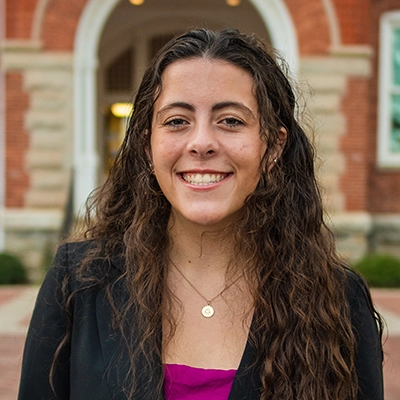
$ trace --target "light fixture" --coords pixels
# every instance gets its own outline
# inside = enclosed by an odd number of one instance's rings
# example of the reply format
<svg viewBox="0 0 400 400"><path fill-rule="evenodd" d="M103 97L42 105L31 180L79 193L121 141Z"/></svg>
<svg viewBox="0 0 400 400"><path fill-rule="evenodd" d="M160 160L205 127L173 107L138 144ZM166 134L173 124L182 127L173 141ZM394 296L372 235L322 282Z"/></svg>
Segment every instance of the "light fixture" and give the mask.
<svg viewBox="0 0 400 400"><path fill-rule="evenodd" d="M144 2L144 0L129 0L131 4L138 6L143 4Z"/></svg>
<svg viewBox="0 0 400 400"><path fill-rule="evenodd" d="M131 113L133 109L133 105L130 103L125 103L119 102L121 103L115 103L111 105L111 111L113 115L119 118L124 118L128 117Z"/></svg>
<svg viewBox="0 0 400 400"><path fill-rule="evenodd" d="M226 0L226 3L227 5L232 7L239 6L241 2L241 0Z"/></svg>

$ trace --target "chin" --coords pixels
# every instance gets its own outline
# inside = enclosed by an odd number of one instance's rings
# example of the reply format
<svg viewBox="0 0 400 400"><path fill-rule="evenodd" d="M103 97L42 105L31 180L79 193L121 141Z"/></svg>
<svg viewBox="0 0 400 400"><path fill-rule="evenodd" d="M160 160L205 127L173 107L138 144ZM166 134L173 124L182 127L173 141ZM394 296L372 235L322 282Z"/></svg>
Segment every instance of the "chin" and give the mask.
<svg viewBox="0 0 400 400"><path fill-rule="evenodd" d="M238 212L233 214L227 215L207 215L204 213L200 215L196 216L186 216L187 219L193 224L200 226L204 228L215 228L219 229L224 228L232 224L237 221L242 213Z"/></svg>

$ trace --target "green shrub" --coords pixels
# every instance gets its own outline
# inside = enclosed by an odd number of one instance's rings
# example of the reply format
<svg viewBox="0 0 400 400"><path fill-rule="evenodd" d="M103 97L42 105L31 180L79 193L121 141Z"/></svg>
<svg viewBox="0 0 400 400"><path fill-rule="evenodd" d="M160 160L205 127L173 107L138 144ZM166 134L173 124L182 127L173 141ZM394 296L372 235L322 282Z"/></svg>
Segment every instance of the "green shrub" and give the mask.
<svg viewBox="0 0 400 400"><path fill-rule="evenodd" d="M385 254L368 254L354 264L354 268L363 275L371 287L400 287L400 259L394 256Z"/></svg>
<svg viewBox="0 0 400 400"><path fill-rule="evenodd" d="M0 253L0 284L15 284L26 283L28 280L26 268L18 258L12 255L5 253Z"/></svg>

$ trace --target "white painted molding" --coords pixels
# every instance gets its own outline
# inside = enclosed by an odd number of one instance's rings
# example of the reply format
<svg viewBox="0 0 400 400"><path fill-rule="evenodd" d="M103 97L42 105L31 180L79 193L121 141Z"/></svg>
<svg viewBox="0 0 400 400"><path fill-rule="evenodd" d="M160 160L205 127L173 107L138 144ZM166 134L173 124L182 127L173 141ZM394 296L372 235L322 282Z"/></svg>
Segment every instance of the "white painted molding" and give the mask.
<svg viewBox="0 0 400 400"><path fill-rule="evenodd" d="M251 0L251 1L260 14L261 18L265 21L265 24L271 37L272 45L277 49L287 62L290 68L292 74L297 74L298 70L299 54L297 36L294 23L288 10L283 0Z"/></svg>
<svg viewBox="0 0 400 400"><path fill-rule="evenodd" d="M391 108L390 96L392 56L391 55L391 36L393 27L400 27L400 11L385 12L381 17L380 26L380 46L379 61L378 90L378 124L377 147L377 161L378 167L385 168L400 168L400 153L395 154L390 152Z"/></svg>
<svg viewBox="0 0 400 400"><path fill-rule="evenodd" d="M74 200L74 209L77 214L90 193L97 185L98 156L96 147L97 127L96 122L97 98L96 81L98 64L97 55L98 44L105 22L118 0L89 0L80 19L75 39L74 78Z"/></svg>
<svg viewBox="0 0 400 400"><path fill-rule="evenodd" d="M330 33L330 38L331 46L339 46L341 43L341 38L340 25L339 25L334 4L333 4L332 0L322 0L322 4L325 10L328 22L329 29Z"/></svg>
<svg viewBox="0 0 400 400"><path fill-rule="evenodd" d="M43 19L45 12L50 0L38 0L34 15L31 31L31 36L32 40L36 41L40 41L41 31L43 20Z"/></svg>
<svg viewBox="0 0 400 400"><path fill-rule="evenodd" d="M10 70L14 69L21 70L33 70L37 69L44 70L66 70L71 71L72 67L72 57L71 53L57 53L53 52L45 53L27 51L27 52L18 51L16 52L7 52L3 53L2 61L3 65L2 66L4 70Z"/></svg>
<svg viewBox="0 0 400 400"><path fill-rule="evenodd" d="M1 49L4 54L10 53L27 52L33 53L38 52L42 49L42 45L40 41L29 39L5 39L0 42Z"/></svg>

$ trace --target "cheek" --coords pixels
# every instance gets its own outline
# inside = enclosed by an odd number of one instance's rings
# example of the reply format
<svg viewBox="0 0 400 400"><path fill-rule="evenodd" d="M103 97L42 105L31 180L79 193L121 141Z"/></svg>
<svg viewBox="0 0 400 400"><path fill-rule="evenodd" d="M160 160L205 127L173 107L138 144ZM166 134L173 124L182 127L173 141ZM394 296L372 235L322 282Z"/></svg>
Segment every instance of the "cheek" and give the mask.
<svg viewBox="0 0 400 400"><path fill-rule="evenodd" d="M168 143L160 139L153 139L152 142L151 153L154 165L157 166L161 166L165 164L168 164L168 162L173 156L175 147Z"/></svg>

